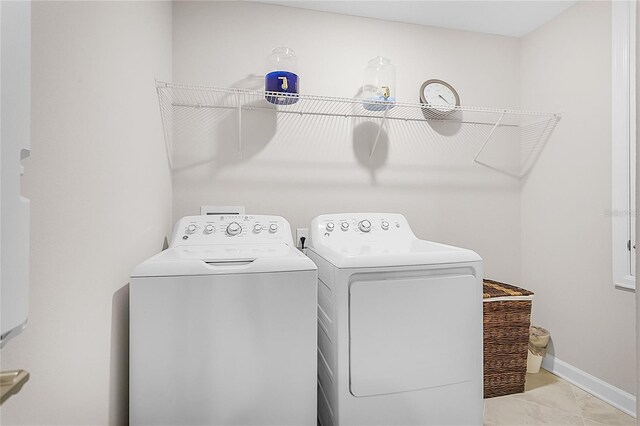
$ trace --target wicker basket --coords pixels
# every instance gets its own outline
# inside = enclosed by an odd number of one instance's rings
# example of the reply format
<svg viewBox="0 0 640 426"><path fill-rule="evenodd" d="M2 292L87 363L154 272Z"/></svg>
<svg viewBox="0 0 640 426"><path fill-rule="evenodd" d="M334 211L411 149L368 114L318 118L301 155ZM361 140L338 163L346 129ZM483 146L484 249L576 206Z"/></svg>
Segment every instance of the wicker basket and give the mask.
<svg viewBox="0 0 640 426"><path fill-rule="evenodd" d="M533 293L527 290L510 285L490 280L484 280L483 302L484 316L483 320L484 330L484 397L488 398L505 395L524 392L526 374L529 336L531 306Z"/></svg>

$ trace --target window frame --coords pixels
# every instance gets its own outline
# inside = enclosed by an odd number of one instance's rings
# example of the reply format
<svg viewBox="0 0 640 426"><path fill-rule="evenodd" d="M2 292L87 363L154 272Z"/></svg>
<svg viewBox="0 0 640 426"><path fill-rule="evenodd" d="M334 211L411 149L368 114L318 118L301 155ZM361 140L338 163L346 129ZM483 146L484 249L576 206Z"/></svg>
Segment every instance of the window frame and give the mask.
<svg viewBox="0 0 640 426"><path fill-rule="evenodd" d="M612 6L612 208L611 212L612 228L613 282L616 287L627 289L635 289L635 202L636 106L635 94L636 82L636 1L613 1Z"/></svg>

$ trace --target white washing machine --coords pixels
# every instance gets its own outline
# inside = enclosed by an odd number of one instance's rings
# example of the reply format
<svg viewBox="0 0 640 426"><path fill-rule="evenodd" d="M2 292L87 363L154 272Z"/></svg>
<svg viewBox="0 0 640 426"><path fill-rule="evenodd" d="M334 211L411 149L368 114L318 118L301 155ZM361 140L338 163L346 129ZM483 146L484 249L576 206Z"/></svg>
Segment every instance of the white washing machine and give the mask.
<svg viewBox="0 0 640 426"><path fill-rule="evenodd" d="M175 226L170 247L136 267L132 274L130 286L130 423L137 425L316 425L317 409L316 342L317 270L313 262L295 248L288 223L283 217L250 215L222 216L192 216L181 219Z"/></svg>
<svg viewBox="0 0 640 426"><path fill-rule="evenodd" d="M417 239L402 214L323 214L312 221L307 255L318 265L318 415L321 426L342 425L481 425L483 421L483 386L482 259L473 251Z"/></svg>

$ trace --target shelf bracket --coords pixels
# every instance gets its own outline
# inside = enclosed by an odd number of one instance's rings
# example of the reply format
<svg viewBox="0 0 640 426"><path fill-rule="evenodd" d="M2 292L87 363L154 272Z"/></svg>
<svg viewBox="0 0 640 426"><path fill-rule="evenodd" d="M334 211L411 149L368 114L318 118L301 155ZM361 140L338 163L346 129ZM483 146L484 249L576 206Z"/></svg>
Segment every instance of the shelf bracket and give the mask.
<svg viewBox="0 0 640 426"><path fill-rule="evenodd" d="M369 155L369 161L372 161L373 156L375 152L380 137L385 123L386 121L387 113L390 108L386 106L379 128Z"/></svg>
<svg viewBox="0 0 640 426"><path fill-rule="evenodd" d="M237 97L237 101L238 105L237 109L238 113L238 152L241 156L242 152L242 105L240 100L240 96L238 93Z"/></svg>
<svg viewBox="0 0 640 426"><path fill-rule="evenodd" d="M499 118L494 125L491 130L489 134L481 146L476 154L473 159L473 164L477 164L478 162L477 160L479 156L487 144L491 139L496 129L499 127L502 120L507 112L507 110L503 110L503 111Z"/></svg>

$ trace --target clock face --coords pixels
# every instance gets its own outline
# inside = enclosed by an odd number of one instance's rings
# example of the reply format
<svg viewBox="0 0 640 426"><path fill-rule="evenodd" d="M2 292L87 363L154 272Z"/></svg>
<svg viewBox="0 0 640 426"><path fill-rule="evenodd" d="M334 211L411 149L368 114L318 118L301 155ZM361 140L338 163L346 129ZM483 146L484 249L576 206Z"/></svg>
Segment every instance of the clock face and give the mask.
<svg viewBox="0 0 640 426"><path fill-rule="evenodd" d="M422 85L420 96L422 103L429 105L432 110L443 113L447 113L453 111L460 103L458 94L449 84L441 80L429 80Z"/></svg>

